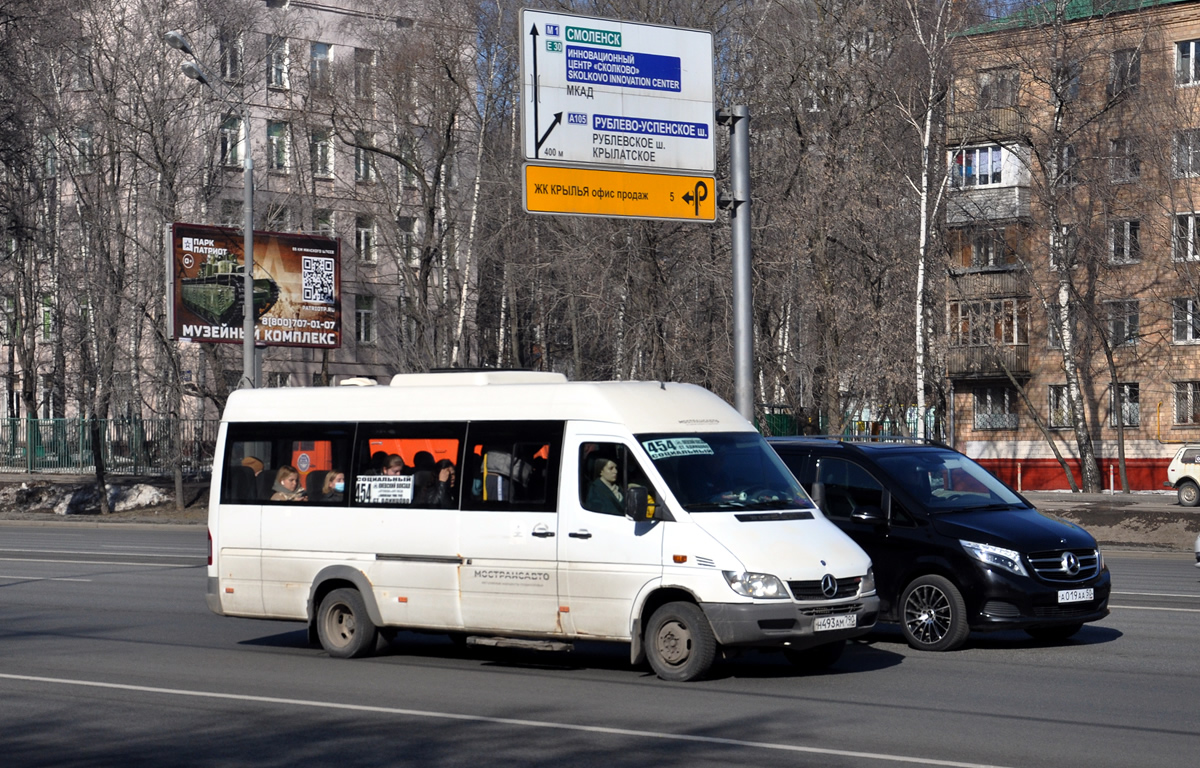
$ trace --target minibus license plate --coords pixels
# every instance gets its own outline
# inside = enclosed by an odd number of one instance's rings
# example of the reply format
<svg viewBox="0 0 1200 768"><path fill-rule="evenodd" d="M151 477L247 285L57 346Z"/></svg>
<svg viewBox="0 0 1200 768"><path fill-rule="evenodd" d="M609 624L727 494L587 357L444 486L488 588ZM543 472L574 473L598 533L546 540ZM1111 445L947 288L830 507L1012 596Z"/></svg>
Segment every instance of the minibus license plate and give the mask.
<svg viewBox="0 0 1200 768"><path fill-rule="evenodd" d="M1094 597L1094 591L1091 587L1086 589L1062 590L1058 591L1058 604L1093 601Z"/></svg>
<svg viewBox="0 0 1200 768"><path fill-rule="evenodd" d="M814 632L830 630L856 628L857 614L848 614L846 615L826 616L816 618L814 624Z"/></svg>

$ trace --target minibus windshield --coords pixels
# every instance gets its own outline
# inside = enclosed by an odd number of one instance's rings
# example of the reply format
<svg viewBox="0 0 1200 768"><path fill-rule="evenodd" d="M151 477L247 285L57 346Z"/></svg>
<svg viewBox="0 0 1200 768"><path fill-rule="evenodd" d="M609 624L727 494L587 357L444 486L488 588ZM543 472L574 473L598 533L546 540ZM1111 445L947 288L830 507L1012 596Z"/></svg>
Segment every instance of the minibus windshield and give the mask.
<svg viewBox="0 0 1200 768"><path fill-rule="evenodd" d="M757 432L720 432L715 433L647 434L638 436L638 440L680 504L689 512L701 512L752 509L783 510L816 508L808 496L776 454Z"/></svg>
<svg viewBox="0 0 1200 768"><path fill-rule="evenodd" d="M885 456L878 459L879 465L911 494L934 513L972 509L995 509L1000 510L1025 507L1026 503L1002 482L972 459L954 451L928 448L919 452Z"/></svg>

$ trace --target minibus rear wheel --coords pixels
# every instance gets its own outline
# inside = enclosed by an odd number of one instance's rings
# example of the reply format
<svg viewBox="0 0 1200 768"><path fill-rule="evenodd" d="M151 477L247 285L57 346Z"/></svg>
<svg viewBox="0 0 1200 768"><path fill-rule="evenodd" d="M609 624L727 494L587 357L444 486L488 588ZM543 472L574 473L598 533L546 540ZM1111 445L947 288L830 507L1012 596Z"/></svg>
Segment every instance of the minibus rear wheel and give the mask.
<svg viewBox="0 0 1200 768"><path fill-rule="evenodd" d="M715 660L717 647L715 637L707 620L698 606L685 602L670 602L654 611L646 628L644 644L648 661L660 679L676 682L684 682L702 678L711 668Z"/></svg>
<svg viewBox="0 0 1200 768"><path fill-rule="evenodd" d="M322 647L334 658L354 658L367 655L375 651L378 637L378 630L369 617L364 599L357 590L350 588L340 588L332 591L322 600L317 619L318 634Z"/></svg>

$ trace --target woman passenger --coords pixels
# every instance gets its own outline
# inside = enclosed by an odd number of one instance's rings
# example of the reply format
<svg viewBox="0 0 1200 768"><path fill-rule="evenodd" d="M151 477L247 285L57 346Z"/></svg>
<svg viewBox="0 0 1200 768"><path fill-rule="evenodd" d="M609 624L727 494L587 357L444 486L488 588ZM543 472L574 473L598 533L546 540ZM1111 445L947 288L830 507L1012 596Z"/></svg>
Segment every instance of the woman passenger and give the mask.
<svg viewBox="0 0 1200 768"><path fill-rule="evenodd" d="M269 499L273 501L303 501L305 492L299 485L299 471L291 465L281 465L277 471L276 478L272 488L274 492Z"/></svg>

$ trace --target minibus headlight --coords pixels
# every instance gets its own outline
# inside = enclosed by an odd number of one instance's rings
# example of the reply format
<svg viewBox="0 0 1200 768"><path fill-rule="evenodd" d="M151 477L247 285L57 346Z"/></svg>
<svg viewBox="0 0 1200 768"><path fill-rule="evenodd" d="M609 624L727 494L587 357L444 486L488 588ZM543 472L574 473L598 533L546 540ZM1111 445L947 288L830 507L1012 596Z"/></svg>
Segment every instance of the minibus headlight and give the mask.
<svg viewBox="0 0 1200 768"><path fill-rule="evenodd" d="M789 595L781 581L775 576L767 574L730 571L723 571L723 575L733 590L741 595L753 598L772 599L788 599Z"/></svg>
<svg viewBox="0 0 1200 768"><path fill-rule="evenodd" d="M860 595L868 595L876 592L875 578L872 565L869 567L867 572L860 585Z"/></svg>
<svg viewBox="0 0 1200 768"><path fill-rule="evenodd" d="M1021 561L1019 552L990 545L961 540L960 542L967 554L983 563L995 566L1019 575L1028 577L1028 574Z"/></svg>

